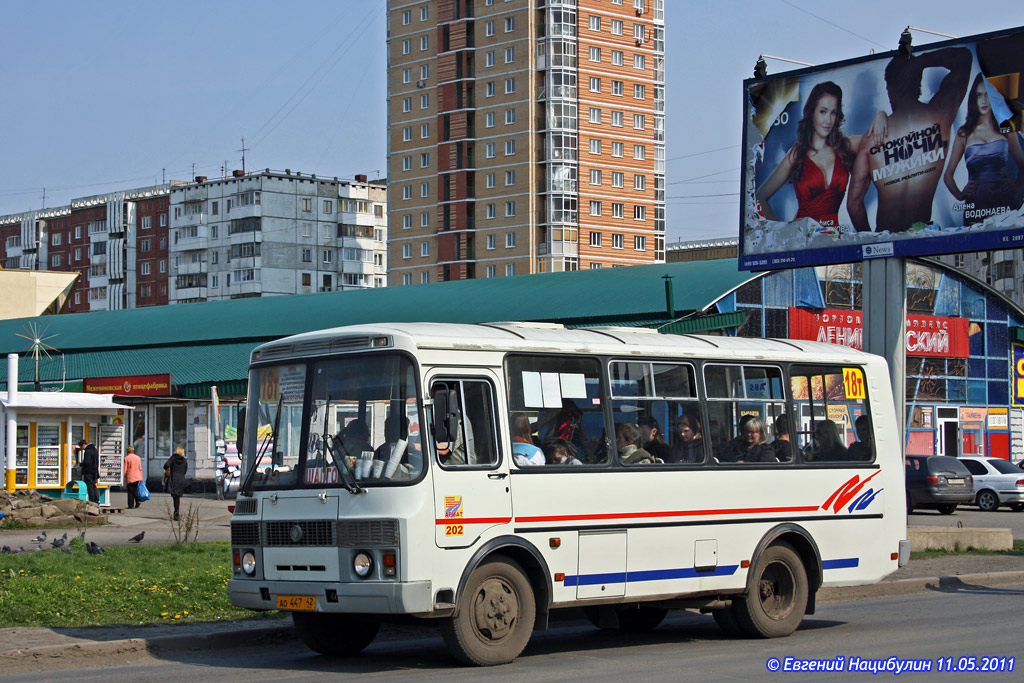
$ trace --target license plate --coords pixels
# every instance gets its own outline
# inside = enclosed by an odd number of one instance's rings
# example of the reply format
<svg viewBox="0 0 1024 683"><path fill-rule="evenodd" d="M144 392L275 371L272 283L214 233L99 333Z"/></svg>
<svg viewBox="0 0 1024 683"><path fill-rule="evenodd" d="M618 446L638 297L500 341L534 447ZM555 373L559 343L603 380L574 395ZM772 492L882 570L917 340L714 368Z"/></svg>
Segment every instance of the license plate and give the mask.
<svg viewBox="0 0 1024 683"><path fill-rule="evenodd" d="M964 483L964 479L962 478L947 478L947 482L950 484L962 485Z"/></svg>
<svg viewBox="0 0 1024 683"><path fill-rule="evenodd" d="M313 596L293 596L281 595L276 598L277 609L281 610L302 611L315 611L316 607L316 598Z"/></svg>

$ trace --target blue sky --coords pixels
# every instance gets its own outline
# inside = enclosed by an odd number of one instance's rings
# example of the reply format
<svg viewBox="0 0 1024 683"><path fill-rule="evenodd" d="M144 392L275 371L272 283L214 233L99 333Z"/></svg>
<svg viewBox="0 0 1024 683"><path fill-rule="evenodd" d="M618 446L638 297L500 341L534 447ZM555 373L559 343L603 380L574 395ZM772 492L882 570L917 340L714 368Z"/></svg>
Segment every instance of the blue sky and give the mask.
<svg viewBox="0 0 1024 683"><path fill-rule="evenodd" d="M72 198L192 176L220 176L222 167L241 168L241 138L245 137L247 169L289 169L328 176L385 174L385 5L383 0L206 1L148 2L19 2L3 0L5 36L0 49L0 215L42 208L44 186L47 206L65 204ZM935 0L862 0L847 3L771 0L759 2L666 0L667 47L668 241L737 236L742 86L761 52L821 64L893 49L907 24L964 37L1020 24L1019 3L992 1L976 5ZM919 46L943 39L916 31L913 40ZM799 67L769 59L770 74Z"/></svg>

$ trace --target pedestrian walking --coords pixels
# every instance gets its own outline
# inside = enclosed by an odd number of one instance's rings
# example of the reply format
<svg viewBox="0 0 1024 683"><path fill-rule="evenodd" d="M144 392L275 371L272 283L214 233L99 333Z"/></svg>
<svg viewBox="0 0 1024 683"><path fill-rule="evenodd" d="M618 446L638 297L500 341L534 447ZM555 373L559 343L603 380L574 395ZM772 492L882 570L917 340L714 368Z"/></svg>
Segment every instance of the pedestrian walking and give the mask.
<svg viewBox="0 0 1024 683"><path fill-rule="evenodd" d="M141 500L139 499L138 490L139 483L144 480L141 459L136 453L133 446L127 446L124 463L127 494L127 508L132 509L140 507Z"/></svg>
<svg viewBox="0 0 1024 683"><path fill-rule="evenodd" d="M82 478L86 485L87 489L88 500L95 503L99 504L99 493L96 485L98 480L99 472L99 463L98 452L95 446L86 439L81 439L78 443L77 452L82 472Z"/></svg>
<svg viewBox="0 0 1024 683"><path fill-rule="evenodd" d="M173 502L173 519L177 522L180 518L180 499L184 492L186 487L185 477L188 466L183 447L178 446L174 453L166 462L164 467L166 480L166 489L171 495Z"/></svg>

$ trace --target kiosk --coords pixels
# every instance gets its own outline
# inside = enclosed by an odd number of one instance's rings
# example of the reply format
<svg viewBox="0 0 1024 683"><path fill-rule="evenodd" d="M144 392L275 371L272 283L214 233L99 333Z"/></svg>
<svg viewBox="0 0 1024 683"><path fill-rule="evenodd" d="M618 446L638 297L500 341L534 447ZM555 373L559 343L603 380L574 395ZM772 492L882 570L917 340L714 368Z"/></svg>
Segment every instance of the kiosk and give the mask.
<svg viewBox="0 0 1024 683"><path fill-rule="evenodd" d="M96 446L99 456L99 477L97 482L101 505L110 505L110 487L123 485L124 474L123 470L126 416L132 407L115 403L112 395L52 392L27 392L18 390L18 356L11 353L8 357L8 377L6 397L0 396L0 438L4 467L4 480L7 491L36 490L51 497L85 497L85 484L73 476L75 466L74 447L80 439L88 439Z"/></svg>

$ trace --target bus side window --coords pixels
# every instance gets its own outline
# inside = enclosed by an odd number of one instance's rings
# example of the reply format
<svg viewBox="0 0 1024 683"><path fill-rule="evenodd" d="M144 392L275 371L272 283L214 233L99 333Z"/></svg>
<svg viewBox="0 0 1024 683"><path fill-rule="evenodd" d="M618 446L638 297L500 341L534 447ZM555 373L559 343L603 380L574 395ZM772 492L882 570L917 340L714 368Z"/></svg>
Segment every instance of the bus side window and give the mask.
<svg viewBox="0 0 1024 683"><path fill-rule="evenodd" d="M440 465L447 467L493 466L498 460L493 393L490 383L483 380L467 379L453 380L434 383L431 394L436 393L440 388L455 391L457 412L457 428L454 440L447 442L433 442Z"/></svg>

